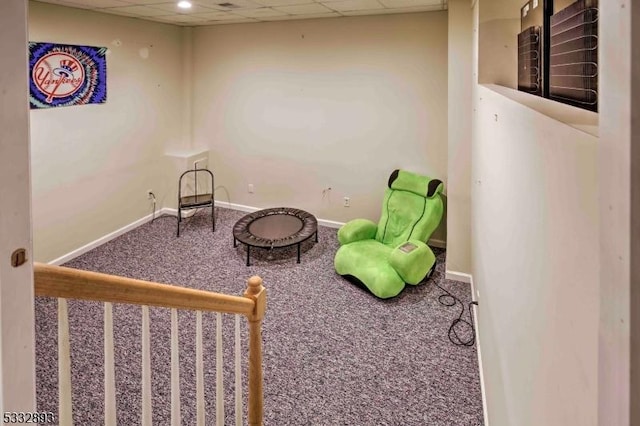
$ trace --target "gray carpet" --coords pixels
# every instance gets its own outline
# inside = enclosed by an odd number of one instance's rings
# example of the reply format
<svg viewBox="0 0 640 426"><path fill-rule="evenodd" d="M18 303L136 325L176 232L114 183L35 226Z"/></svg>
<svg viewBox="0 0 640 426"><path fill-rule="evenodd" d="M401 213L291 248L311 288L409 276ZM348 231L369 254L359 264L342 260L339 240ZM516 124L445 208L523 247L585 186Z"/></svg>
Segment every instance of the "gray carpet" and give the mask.
<svg viewBox="0 0 640 426"><path fill-rule="evenodd" d="M245 267L245 247L233 248L232 226L244 213L217 207L217 230L211 233L208 211L201 211L186 222L179 239L175 237L175 218L162 216L66 264L71 267L238 295L243 292L247 277L260 274L268 291L268 309L263 325L265 425L483 425L482 406L476 348L451 345L446 332L461 308L444 308L437 300L442 291L432 284L436 281L467 303L470 299L470 285L444 279L445 252L439 249L436 271L431 279L418 287L408 286L398 298L382 301L343 279L333 270L333 257L338 247L335 229L319 227L319 243L304 243L301 264L295 264L295 248L274 251L252 250L252 266ZM103 382L102 303L69 301L72 359L74 424L103 425ZM114 315L118 425L139 425L141 418L141 308L136 306L114 305ZM36 298L37 378L38 410L57 412L57 303L55 299ZM153 425L170 424L170 310L151 307ZM195 313L184 311L179 313L180 341L182 425L195 425ZM207 424L212 424L215 411L215 314L205 314L205 384ZM224 314L226 424L233 424L233 316Z"/></svg>

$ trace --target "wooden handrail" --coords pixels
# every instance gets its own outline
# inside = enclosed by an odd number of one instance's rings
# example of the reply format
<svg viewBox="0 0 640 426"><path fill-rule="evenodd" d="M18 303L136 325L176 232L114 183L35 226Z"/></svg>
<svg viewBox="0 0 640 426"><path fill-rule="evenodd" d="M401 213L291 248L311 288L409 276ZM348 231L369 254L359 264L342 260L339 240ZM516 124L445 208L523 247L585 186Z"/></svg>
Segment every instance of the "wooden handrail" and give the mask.
<svg viewBox="0 0 640 426"><path fill-rule="evenodd" d="M249 328L249 364L248 421L250 426L261 426L263 419L263 389L261 325L266 309L266 291L259 276L254 276L249 279L243 296L235 296L139 280L82 270L43 264L35 262L34 267L35 296L55 297L65 299L78 299L117 303L123 303L202 311L210 311L243 315L247 317Z"/></svg>
<svg viewBox="0 0 640 426"><path fill-rule="evenodd" d="M124 303L182 309L220 312L225 313L241 314L248 317L253 316L256 309L256 302L252 298L239 296L235 296L133 279L57 266L42 264L35 262L34 269L35 295L40 296L67 298L119 303Z"/></svg>

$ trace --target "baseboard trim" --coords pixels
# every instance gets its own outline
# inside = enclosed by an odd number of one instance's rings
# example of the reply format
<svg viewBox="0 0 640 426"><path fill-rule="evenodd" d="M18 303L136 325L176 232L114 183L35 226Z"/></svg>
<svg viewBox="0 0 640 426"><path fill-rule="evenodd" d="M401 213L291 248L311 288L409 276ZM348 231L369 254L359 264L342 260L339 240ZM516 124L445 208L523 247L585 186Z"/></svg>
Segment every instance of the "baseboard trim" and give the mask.
<svg viewBox="0 0 640 426"><path fill-rule="evenodd" d="M176 210L178 209L165 207L161 209L158 212L157 216L163 215L168 215L172 216L177 217L178 211ZM196 211L196 209L191 209L182 212L182 217L184 218L188 218L194 215Z"/></svg>
<svg viewBox="0 0 640 426"><path fill-rule="evenodd" d="M164 207L159 211L159 215L165 214L168 215L177 217L178 212L177 209Z"/></svg>
<svg viewBox="0 0 640 426"><path fill-rule="evenodd" d="M446 270L445 275L445 279L457 281L466 283L470 283L472 282L472 278L471 274L454 271ZM473 293L473 297L475 298L475 293Z"/></svg>
<svg viewBox="0 0 640 426"><path fill-rule="evenodd" d="M340 222L323 219L318 219L318 224L319 224L326 227L337 229L341 228L344 224L343 222Z"/></svg>
<svg viewBox="0 0 640 426"><path fill-rule="evenodd" d="M486 387L485 384L481 343L478 321L478 311L480 308L478 304L473 311L473 319L475 327L475 334L479 373L483 411L484 426L489 426L489 419L487 405ZM463 275L468 275L472 294L472 299L477 301L477 294L472 275L465 274Z"/></svg>
<svg viewBox="0 0 640 426"><path fill-rule="evenodd" d="M446 241L441 240L437 239L429 239L428 241L428 245L439 248L446 249Z"/></svg>
<svg viewBox="0 0 640 426"><path fill-rule="evenodd" d="M238 204L222 201L216 200L216 205L228 208L234 210L236 210L250 213L263 209L261 208ZM319 225L320 225L332 228L339 228L344 225L344 223L330 220L322 219L317 219ZM177 215L177 212L174 214Z"/></svg>
<svg viewBox="0 0 640 426"><path fill-rule="evenodd" d="M215 200L216 205L219 206L225 207L230 209L235 210L251 213L256 211L261 210L261 208L233 203L228 202L219 200Z"/></svg>
<svg viewBox="0 0 640 426"><path fill-rule="evenodd" d="M106 235L47 263L58 266L70 261L79 256L105 243L152 220L154 215L150 214ZM231 209L250 213L260 210L261 208L233 203L216 200L215 202L217 206L225 207ZM326 219L318 219L318 224L327 227L337 229L344 225L344 222L340 222ZM176 208L163 207L156 212L156 217L163 214L177 217L178 212ZM430 239L428 243L435 247L446 248L446 242L440 240ZM460 281L469 282L458 278L448 278Z"/></svg>
<svg viewBox="0 0 640 426"><path fill-rule="evenodd" d="M237 210L250 213L260 210L261 208L250 206L232 203L224 201L216 200L216 205L225 207L230 209ZM324 219L317 219L319 225L331 228L338 229L346 223L342 222ZM428 242L429 245L440 248L446 248L446 242L441 240L431 239ZM176 212L172 214L177 216L177 209L171 209Z"/></svg>
<svg viewBox="0 0 640 426"><path fill-rule="evenodd" d="M150 214L127 225L93 241L47 263L49 264L59 266L85 253L106 243L111 240L144 224L152 220L153 216L154 215ZM159 215L163 209L156 213Z"/></svg>

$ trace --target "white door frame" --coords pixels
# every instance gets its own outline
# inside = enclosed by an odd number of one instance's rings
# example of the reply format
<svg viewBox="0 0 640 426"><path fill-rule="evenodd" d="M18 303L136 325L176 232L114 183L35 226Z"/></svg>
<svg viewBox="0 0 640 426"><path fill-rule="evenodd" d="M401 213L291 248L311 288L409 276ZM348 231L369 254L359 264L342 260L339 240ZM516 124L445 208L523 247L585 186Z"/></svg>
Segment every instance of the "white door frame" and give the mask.
<svg viewBox="0 0 640 426"><path fill-rule="evenodd" d="M29 126L27 41L28 37L28 0L0 0L0 54L2 58L0 69L0 413L11 411L36 411L35 397L34 304L31 223L30 149ZM12 266L11 255L18 248L25 248L27 262L18 267Z"/></svg>
<svg viewBox="0 0 640 426"><path fill-rule="evenodd" d="M631 376L630 385L631 389L630 396L631 406L630 421L631 425L640 425L640 275L640 57L638 53L640 49L640 5L637 1L629 5L632 9L631 24L631 42L630 46L631 54L631 154L631 227L630 231L631 243L630 318L630 338L631 342L630 363Z"/></svg>

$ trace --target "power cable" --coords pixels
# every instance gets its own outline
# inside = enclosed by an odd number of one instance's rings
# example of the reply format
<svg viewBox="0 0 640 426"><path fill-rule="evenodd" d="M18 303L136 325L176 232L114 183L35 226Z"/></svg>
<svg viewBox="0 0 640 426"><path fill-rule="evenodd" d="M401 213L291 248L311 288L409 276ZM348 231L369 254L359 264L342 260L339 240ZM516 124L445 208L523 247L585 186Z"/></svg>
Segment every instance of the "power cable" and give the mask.
<svg viewBox="0 0 640 426"><path fill-rule="evenodd" d="M439 303L447 307L452 307L459 303L462 308L458 317L452 323L448 331L449 340L456 346L465 346L469 347L475 345L475 328L472 315L472 306L474 305L478 306L478 302L472 301L468 304L469 316L469 320L463 319L465 308L464 303L458 298L452 294L446 289L441 286L436 282L433 283L446 294L441 294L438 298ZM471 332L471 337L465 340L458 333L457 329L460 324L464 327L470 328Z"/></svg>

